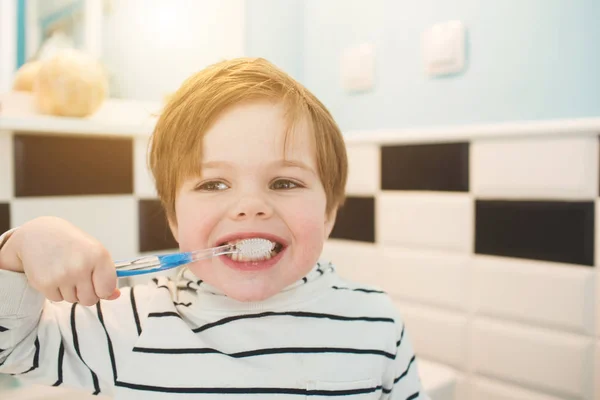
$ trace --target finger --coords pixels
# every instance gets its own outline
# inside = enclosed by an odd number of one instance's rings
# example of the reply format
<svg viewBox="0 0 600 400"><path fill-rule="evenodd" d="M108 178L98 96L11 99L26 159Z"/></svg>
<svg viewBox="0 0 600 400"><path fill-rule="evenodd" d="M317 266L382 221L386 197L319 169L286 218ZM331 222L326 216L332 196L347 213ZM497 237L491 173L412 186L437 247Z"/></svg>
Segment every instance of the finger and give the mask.
<svg viewBox="0 0 600 400"><path fill-rule="evenodd" d="M46 298L51 301L55 302L59 302L64 300L58 288L53 288L55 289L49 289L44 291L43 293Z"/></svg>
<svg viewBox="0 0 600 400"><path fill-rule="evenodd" d="M85 279L77 283L76 291L78 302L85 306L91 306L96 304L99 299L96 294L91 279Z"/></svg>
<svg viewBox="0 0 600 400"><path fill-rule="evenodd" d="M116 288L113 293L106 299L109 300L114 300L120 297L121 293L119 289L117 288Z"/></svg>
<svg viewBox="0 0 600 400"><path fill-rule="evenodd" d="M65 301L72 303L76 303L77 301L76 289L75 286L67 285L63 286L62 285L59 289L62 297Z"/></svg>
<svg viewBox="0 0 600 400"><path fill-rule="evenodd" d="M92 280L96 296L101 299L107 299L113 295L117 286L117 281L116 270L113 262L107 252L104 256L98 258L92 274Z"/></svg>

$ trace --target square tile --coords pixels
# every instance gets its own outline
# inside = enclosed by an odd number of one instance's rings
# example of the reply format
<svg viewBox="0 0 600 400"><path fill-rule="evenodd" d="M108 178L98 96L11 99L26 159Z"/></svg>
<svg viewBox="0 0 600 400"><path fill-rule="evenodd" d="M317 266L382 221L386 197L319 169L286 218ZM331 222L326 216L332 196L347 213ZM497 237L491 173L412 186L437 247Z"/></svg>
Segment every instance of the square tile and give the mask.
<svg viewBox="0 0 600 400"><path fill-rule="evenodd" d="M382 146L381 151L381 189L386 190L444 191L461 192L469 192L469 143L434 143L432 144L421 144Z"/></svg>
<svg viewBox="0 0 600 400"><path fill-rule="evenodd" d="M416 302L447 308L466 311L469 307L470 281L470 256L461 253L447 252L419 251L389 246L381 247L382 261L377 269L381 270L378 275L382 287L395 298L407 301Z"/></svg>
<svg viewBox="0 0 600 400"><path fill-rule="evenodd" d="M597 337L600 338L600 271L600 208L600 199L597 199L595 203L595 221L595 259L596 287L596 300L595 304L596 312L596 329Z"/></svg>
<svg viewBox="0 0 600 400"><path fill-rule="evenodd" d="M594 311L595 297L594 288L595 272L589 268L574 267L570 265L487 256L473 256L475 278L474 283L475 294L474 298L475 308L478 313L523 321L560 329L593 335L594 331Z"/></svg>
<svg viewBox="0 0 600 400"><path fill-rule="evenodd" d="M475 252L479 254L495 255L591 266L594 264L594 201L585 202L529 201L499 201L477 200L475 206Z"/></svg>
<svg viewBox="0 0 600 400"><path fill-rule="evenodd" d="M346 193L351 196L362 195L374 195L380 189L380 149L378 145L372 144L347 144L348 168L348 179L346 187Z"/></svg>
<svg viewBox="0 0 600 400"><path fill-rule="evenodd" d="M15 177L15 197L54 196L133 194L133 143L132 138L71 135L49 135L33 134L15 134L13 140Z"/></svg>
<svg viewBox="0 0 600 400"><path fill-rule="evenodd" d="M138 200L138 224L139 246L139 252L143 253L148 252L154 252L171 249L175 250L179 247L173 236L169 226L165 212L159 200L150 199Z"/></svg>
<svg viewBox="0 0 600 400"><path fill-rule="evenodd" d="M561 398L548 395L540 392L536 392L498 381L484 378L475 378L472 391L473 395L473 399L490 400L561 400Z"/></svg>
<svg viewBox="0 0 600 400"><path fill-rule="evenodd" d="M18 226L30 220L40 216L54 216L65 219L97 239L108 249L115 260L129 258L138 255L137 242L137 207L133 196L88 196L84 197L58 197L26 198L16 199L11 203L12 221L13 226Z"/></svg>
<svg viewBox="0 0 600 400"><path fill-rule="evenodd" d="M473 248L473 233L474 203L472 198L467 194L423 193L407 192L384 192L377 198L376 209L376 236L379 243L417 249L444 250L471 253Z"/></svg>
<svg viewBox="0 0 600 400"><path fill-rule="evenodd" d="M377 286L387 277L386 272L387 270L383 263L383 258L378 246L372 243L350 241L346 240L330 239L325 242L321 258L323 261L327 261L334 264L338 274L345 279L364 284Z"/></svg>
<svg viewBox="0 0 600 400"><path fill-rule="evenodd" d="M484 318L479 318L474 322L471 346L474 371L487 377L495 378L531 388L558 397L587 398L592 384L592 359L593 343L591 338L579 335L568 334L546 329L533 328L528 326Z"/></svg>
<svg viewBox="0 0 600 400"><path fill-rule="evenodd" d="M12 139L12 133L10 132L0 130L0 202L10 200L14 195L14 189L13 191L14 183L13 162Z"/></svg>
<svg viewBox="0 0 600 400"><path fill-rule="evenodd" d="M467 318L464 314L440 310L435 308L412 304L402 301L395 301L401 316L406 324L406 330L413 344L415 352L418 356L459 368L464 368L466 361L467 339Z"/></svg>
<svg viewBox="0 0 600 400"><path fill-rule="evenodd" d="M148 165L148 151L149 137L143 136L138 136L134 138L134 191L137 196L143 198L156 198L157 194L153 178Z"/></svg>
<svg viewBox="0 0 600 400"><path fill-rule="evenodd" d="M11 223L10 208L10 204L8 203L0 203L0 235L12 228Z"/></svg>
<svg viewBox="0 0 600 400"><path fill-rule="evenodd" d="M600 399L600 340L596 342L595 349L595 361L594 378L594 382L595 386L594 387L595 395L594 399Z"/></svg>
<svg viewBox="0 0 600 400"><path fill-rule="evenodd" d="M338 210L334 227L329 237L337 239L343 239L366 242L375 242L375 201L374 197L365 197L347 196L344 205Z"/></svg>
<svg viewBox="0 0 600 400"><path fill-rule="evenodd" d="M471 146L471 179L473 193L479 198L522 199L526 198L543 199L577 199L590 200L598 195L598 151L597 146L598 138L581 136L579 137L560 137L512 138L475 140Z"/></svg>

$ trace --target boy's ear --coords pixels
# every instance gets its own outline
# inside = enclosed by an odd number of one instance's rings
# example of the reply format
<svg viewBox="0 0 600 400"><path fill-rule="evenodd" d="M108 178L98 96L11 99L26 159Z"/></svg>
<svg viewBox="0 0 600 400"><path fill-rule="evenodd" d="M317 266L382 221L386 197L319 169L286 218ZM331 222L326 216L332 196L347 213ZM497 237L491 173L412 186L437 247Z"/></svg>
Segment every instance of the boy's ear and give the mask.
<svg viewBox="0 0 600 400"><path fill-rule="evenodd" d="M325 223L325 238L323 239L327 240L329 237L332 231L335 224L338 208L339 207L335 207L329 214L326 214Z"/></svg>
<svg viewBox="0 0 600 400"><path fill-rule="evenodd" d="M172 234L175 240L179 243L178 237L178 233L177 224L172 218L168 218L168 223Z"/></svg>

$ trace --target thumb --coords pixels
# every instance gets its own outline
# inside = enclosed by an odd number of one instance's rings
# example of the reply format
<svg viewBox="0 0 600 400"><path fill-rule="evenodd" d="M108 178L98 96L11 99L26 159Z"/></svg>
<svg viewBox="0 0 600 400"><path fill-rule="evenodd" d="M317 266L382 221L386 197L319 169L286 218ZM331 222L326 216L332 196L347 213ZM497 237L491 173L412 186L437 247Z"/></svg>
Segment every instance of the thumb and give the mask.
<svg viewBox="0 0 600 400"><path fill-rule="evenodd" d="M108 256L107 259L98 263L94 269L92 277L95 292L98 298L103 299L116 299L120 294L117 288L117 279L115 267L111 259Z"/></svg>

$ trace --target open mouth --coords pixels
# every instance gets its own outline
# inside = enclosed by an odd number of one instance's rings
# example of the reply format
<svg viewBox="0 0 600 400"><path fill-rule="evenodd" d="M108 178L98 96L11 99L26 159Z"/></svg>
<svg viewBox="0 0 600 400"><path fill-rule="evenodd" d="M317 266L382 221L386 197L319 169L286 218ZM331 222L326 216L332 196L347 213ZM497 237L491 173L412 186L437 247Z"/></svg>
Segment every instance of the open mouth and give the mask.
<svg viewBox="0 0 600 400"><path fill-rule="evenodd" d="M256 262L269 260L277 256L285 247L282 243L269 239L258 237L254 237L254 238L238 239L221 243L221 245L230 244L243 249L243 245L248 246L248 241L252 246L252 242L259 243L264 249L266 244L267 246L267 251L261 251L254 255L253 252L247 252L241 251L238 253L228 254L225 256L236 262ZM271 251L268 251L269 246Z"/></svg>

